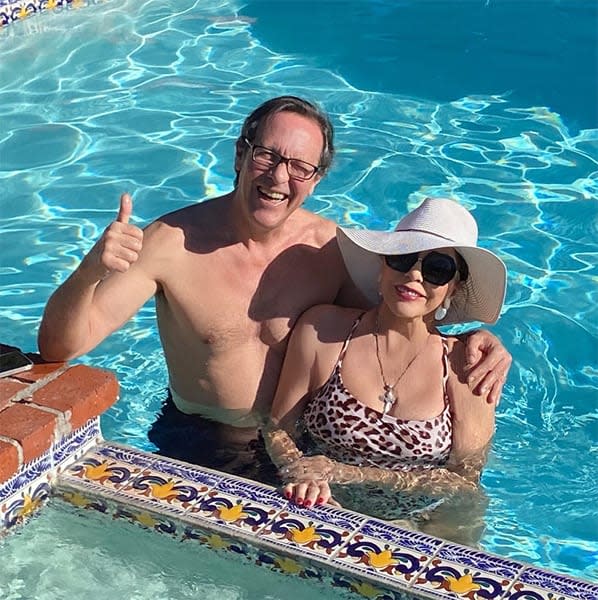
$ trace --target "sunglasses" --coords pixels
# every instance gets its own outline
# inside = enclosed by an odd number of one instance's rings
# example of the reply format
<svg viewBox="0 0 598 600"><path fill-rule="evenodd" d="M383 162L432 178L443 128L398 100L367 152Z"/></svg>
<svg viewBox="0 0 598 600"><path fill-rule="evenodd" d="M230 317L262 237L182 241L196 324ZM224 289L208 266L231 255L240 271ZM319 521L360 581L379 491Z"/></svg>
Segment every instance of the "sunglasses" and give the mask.
<svg viewBox="0 0 598 600"><path fill-rule="evenodd" d="M438 252L430 252L424 256L421 262L421 273L424 281L437 286L444 285L451 281L455 276L458 270L455 259L450 255ZM394 255L388 255L384 256L384 260L389 267L394 270L403 273L407 273L419 260L419 253L410 253L412 254Z"/></svg>

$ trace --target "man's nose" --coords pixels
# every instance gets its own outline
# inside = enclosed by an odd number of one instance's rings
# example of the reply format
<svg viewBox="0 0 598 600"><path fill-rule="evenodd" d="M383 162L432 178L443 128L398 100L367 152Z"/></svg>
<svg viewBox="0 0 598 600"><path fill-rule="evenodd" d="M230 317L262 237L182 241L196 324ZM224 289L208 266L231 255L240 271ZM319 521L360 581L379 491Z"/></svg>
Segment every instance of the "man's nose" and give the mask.
<svg viewBox="0 0 598 600"><path fill-rule="evenodd" d="M290 178L288 171L288 166L286 161L280 160L277 164L270 169L272 179L277 183L282 183L287 182Z"/></svg>

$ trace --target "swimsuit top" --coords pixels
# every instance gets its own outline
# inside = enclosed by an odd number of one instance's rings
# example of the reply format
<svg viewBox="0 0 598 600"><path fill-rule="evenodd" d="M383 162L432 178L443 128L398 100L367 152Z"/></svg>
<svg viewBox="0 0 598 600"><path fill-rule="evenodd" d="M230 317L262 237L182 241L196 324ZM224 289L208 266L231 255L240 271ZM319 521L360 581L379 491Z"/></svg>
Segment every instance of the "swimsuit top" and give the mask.
<svg viewBox="0 0 598 600"><path fill-rule="evenodd" d="M452 423L446 386L448 375L448 346L443 337L443 379L444 409L438 416L423 420L403 420L368 407L353 397L343 384L341 373L342 362L353 334L363 315L356 319L343 345L336 364L328 380L315 392L304 413L303 419L308 433L322 453L339 462L356 465L366 465L389 469L430 468L446 463L452 446Z"/></svg>

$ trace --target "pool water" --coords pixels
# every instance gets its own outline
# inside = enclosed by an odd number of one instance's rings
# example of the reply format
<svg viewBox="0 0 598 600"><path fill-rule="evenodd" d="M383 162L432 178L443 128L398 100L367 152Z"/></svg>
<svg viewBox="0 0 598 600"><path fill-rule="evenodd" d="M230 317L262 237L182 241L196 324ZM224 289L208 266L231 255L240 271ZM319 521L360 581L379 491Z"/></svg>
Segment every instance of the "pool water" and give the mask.
<svg viewBox="0 0 598 600"><path fill-rule="evenodd" d="M72 599L103 600L110 598L133 600L152 598L163 600L290 600L311 600L315 598L326 600L339 600L355 596L319 581L290 577L253 564L243 555L235 556L223 551L217 552L192 540L180 541L123 521L113 522L107 517L96 512L78 509L54 499L26 526L0 540L0 553L3 557L3 565L0 571L0 586L3 600L21 600L27 598L38 600L68 600Z"/></svg>
<svg viewBox="0 0 598 600"><path fill-rule="evenodd" d="M302 58L343 75L356 87L362 90L413 96L446 103L473 93L489 95L505 93L514 106L547 106L565 118L570 132L598 127L598 105L596 29L598 22L598 3L586 0L547 0L539 1L487 0L407 0L391 2L387 0L344 0L339 11L339 1L301 0L259 0L246 4L242 13L253 16L252 30L257 38L276 52L299 54ZM308 35L296 35L302 31Z"/></svg>
<svg viewBox="0 0 598 600"><path fill-rule="evenodd" d="M0 244L0 328L2 339L32 351L44 303L116 215L120 192L134 193L134 221L144 225L163 213L231 190L233 146L243 118L264 99L289 92L320 102L335 122L338 160L306 206L342 224L386 229L427 195L452 195L474 211L484 245L501 255L509 270L508 296L501 320L491 328L513 354L513 364L497 414L497 433L482 483L490 499L482 545L487 551L587 579L598 578L598 327L597 266L598 120L596 116L596 30L589 25L597 10L588 2L456 2L367 1L347 3L277 2L112 0L90 9L37 16L35 34L27 34L34 19L9 26L0 38ZM147 433L165 396L166 372L155 323L153 302L149 302L126 326L80 360L115 371L123 388L120 401L102 418L105 437L151 451Z"/></svg>

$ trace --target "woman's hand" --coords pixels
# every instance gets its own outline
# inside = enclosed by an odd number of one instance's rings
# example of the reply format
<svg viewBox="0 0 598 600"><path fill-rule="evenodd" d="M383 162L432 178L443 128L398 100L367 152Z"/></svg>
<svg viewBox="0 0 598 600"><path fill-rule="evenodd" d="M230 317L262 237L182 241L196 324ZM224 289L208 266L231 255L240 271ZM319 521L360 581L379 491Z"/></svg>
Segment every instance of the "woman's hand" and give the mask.
<svg viewBox="0 0 598 600"><path fill-rule="evenodd" d="M340 508L340 504L333 499L329 485L329 481L335 466L335 462L323 455L315 456L303 457L284 467L280 471L283 480L287 482L283 489L284 496L298 505L308 507L318 505L329 504Z"/></svg>
<svg viewBox="0 0 598 600"><path fill-rule="evenodd" d="M328 504L340 508L340 504L333 499L328 482L324 480L305 480L305 481L289 483L283 487L283 493L286 498L300 506L308 507L319 505Z"/></svg>
<svg viewBox="0 0 598 600"><path fill-rule="evenodd" d="M512 361L512 357L502 344L498 338L486 330L477 330L466 337L466 354L469 371L467 375L467 381L470 388L477 395L487 395L487 403L499 404L502 391Z"/></svg>
<svg viewBox="0 0 598 600"><path fill-rule="evenodd" d="M317 455L315 456L304 456L280 469L280 474L284 482L285 481L301 482L306 480L313 481L330 481L332 477L336 463L324 455Z"/></svg>

